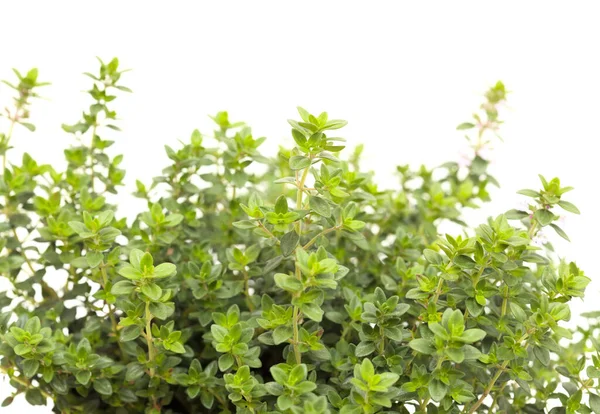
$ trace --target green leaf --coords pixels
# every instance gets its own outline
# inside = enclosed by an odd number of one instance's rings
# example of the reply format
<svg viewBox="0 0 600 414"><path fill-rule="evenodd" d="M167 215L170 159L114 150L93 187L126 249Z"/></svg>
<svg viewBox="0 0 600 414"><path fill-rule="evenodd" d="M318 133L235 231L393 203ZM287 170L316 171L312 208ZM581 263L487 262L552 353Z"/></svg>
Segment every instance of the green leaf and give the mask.
<svg viewBox="0 0 600 414"><path fill-rule="evenodd" d="M86 370L82 370L84 371L78 371L76 374L76 379L78 383L85 386L89 383L91 376L91 372Z"/></svg>
<svg viewBox="0 0 600 414"><path fill-rule="evenodd" d="M292 385L296 384L303 380L307 377L307 372L308 372L306 364L301 364L294 366L294 367L290 372L288 379L288 383Z"/></svg>
<svg viewBox="0 0 600 414"><path fill-rule="evenodd" d="M138 325L131 325L123 328L120 332L120 339L122 342L126 342L134 340L140 336L141 332L141 327Z"/></svg>
<svg viewBox="0 0 600 414"><path fill-rule="evenodd" d="M442 264L443 260L441 255L435 251L430 249L424 249L423 253L428 262L433 264L436 265Z"/></svg>
<svg viewBox="0 0 600 414"><path fill-rule="evenodd" d="M532 190L526 189L521 190L517 191L517 194L525 195L526 196L535 198L540 197L540 193L537 192Z"/></svg>
<svg viewBox="0 0 600 414"><path fill-rule="evenodd" d="M133 280L139 280L143 278L143 276L141 272L130 265L126 265L118 269L118 274L128 279Z"/></svg>
<svg viewBox="0 0 600 414"><path fill-rule="evenodd" d="M486 332L480 329L474 328L476 329L471 329L465 330L459 339L462 342L469 343L473 343L479 341L485 337L486 336Z"/></svg>
<svg viewBox="0 0 600 414"><path fill-rule="evenodd" d="M150 313L160 320L165 320L173 314L175 308L172 302L165 303L157 302L152 302L149 307Z"/></svg>
<svg viewBox="0 0 600 414"><path fill-rule="evenodd" d="M144 254L143 250L137 249L132 249L130 252L129 256L129 260L131 264L134 268L139 270L140 268L140 262Z"/></svg>
<svg viewBox="0 0 600 414"><path fill-rule="evenodd" d="M274 209L274 212L278 214L284 214L288 212L288 206L286 196L282 195L277 198Z"/></svg>
<svg viewBox="0 0 600 414"><path fill-rule="evenodd" d="M299 236L294 229L282 236L280 241L281 243L281 251L284 256L289 256L295 249L299 241Z"/></svg>
<svg viewBox="0 0 600 414"><path fill-rule="evenodd" d="M572 213L576 214L580 214L580 210L573 204L567 201L563 200L562 200L558 202L558 205L565 210Z"/></svg>
<svg viewBox="0 0 600 414"><path fill-rule="evenodd" d="M143 366L142 365L138 363L133 362L128 364L125 377L126 381L135 381L140 378L145 374L145 370Z"/></svg>
<svg viewBox="0 0 600 414"><path fill-rule="evenodd" d="M321 322L323 317L324 312L318 304L314 303L303 303L300 308L303 314L312 320L317 322Z"/></svg>
<svg viewBox="0 0 600 414"><path fill-rule="evenodd" d="M303 290L302 282L297 279L293 276L280 273L276 273L274 277L275 282L278 287L284 290L292 292L299 292Z"/></svg>
<svg viewBox="0 0 600 414"><path fill-rule="evenodd" d="M14 349L15 354L20 355L18 356L23 356L31 352L32 351L32 347L29 345L23 344L19 344L15 346Z"/></svg>
<svg viewBox="0 0 600 414"><path fill-rule="evenodd" d="M286 383L288 379L288 375L284 369L277 365L270 367L270 371L273 378L276 382L280 384L284 384Z"/></svg>
<svg viewBox="0 0 600 414"><path fill-rule="evenodd" d="M369 359L365 358L362 362L360 366L360 374L363 380L369 382L369 381L375 374L374 367L372 363Z"/></svg>
<svg viewBox="0 0 600 414"><path fill-rule="evenodd" d="M163 223L164 227L173 227L177 225L182 221L184 217L180 214L175 213L168 215Z"/></svg>
<svg viewBox="0 0 600 414"><path fill-rule="evenodd" d="M141 292L149 298L154 301L155 301L159 300L162 295L162 289L157 284L153 283L149 283L141 286Z"/></svg>
<svg viewBox="0 0 600 414"><path fill-rule="evenodd" d="M447 356L454 362L457 363L461 363L464 361L465 357L464 353L461 349L455 348L447 348L445 351Z"/></svg>
<svg viewBox="0 0 600 414"><path fill-rule="evenodd" d="M563 238L568 241L570 241L569 237L568 236L564 231L564 230L557 225L553 223L550 223L550 226L555 230L557 234Z"/></svg>
<svg viewBox="0 0 600 414"><path fill-rule="evenodd" d="M153 259L152 255L148 252L146 252L141 256L139 264L139 270L143 272L146 272L153 267Z"/></svg>
<svg viewBox="0 0 600 414"><path fill-rule="evenodd" d="M305 145L307 141L306 137L298 130L294 128L292 130L292 134L293 138L297 144L298 145L302 147L305 146Z"/></svg>
<svg viewBox="0 0 600 414"><path fill-rule="evenodd" d="M464 318L462 312L457 309L450 313L448 321L448 330L453 337L459 337L463 334L464 328ZM475 335L481 334L477 332Z"/></svg>
<svg viewBox="0 0 600 414"><path fill-rule="evenodd" d="M590 407L593 411L594 413L599 414L600 414L600 396L597 395L590 392L589 395L589 399Z"/></svg>
<svg viewBox="0 0 600 414"><path fill-rule="evenodd" d="M517 320L521 322L525 321L527 319L527 315L521 306L520 306L512 301L509 304L512 313Z"/></svg>
<svg viewBox="0 0 600 414"><path fill-rule="evenodd" d="M186 352L185 348L182 343L176 342L174 343L173 343L169 346L169 350L175 353L177 353L182 354Z"/></svg>
<svg viewBox="0 0 600 414"><path fill-rule="evenodd" d="M93 382L93 387L99 394L103 395L108 396L112 395L113 391L111 384L109 380L105 378L98 378L100 379L95 379Z"/></svg>
<svg viewBox="0 0 600 414"><path fill-rule="evenodd" d="M287 341L288 339L292 337L293 333L293 330L291 326L283 325L274 329L272 336L275 345L277 345Z"/></svg>
<svg viewBox="0 0 600 414"><path fill-rule="evenodd" d="M294 400L289 396L285 394L284 395L280 395L277 399L277 405L280 410L286 411L291 408L294 404Z"/></svg>
<svg viewBox="0 0 600 414"><path fill-rule="evenodd" d="M464 255L456 255L458 256L454 257L453 262L460 267L464 269L472 269L476 267L476 263L471 257Z"/></svg>
<svg viewBox="0 0 600 414"><path fill-rule="evenodd" d="M418 352L423 354L430 355L434 353L435 349L429 340L423 338L419 338L413 340L408 343L409 347Z"/></svg>
<svg viewBox="0 0 600 414"><path fill-rule="evenodd" d="M429 384L428 388L431 398L435 401L440 402L446 395L448 390L448 386L439 380L437 379L432 379Z"/></svg>
<svg viewBox="0 0 600 414"><path fill-rule="evenodd" d="M127 295L131 293L135 289L135 285L131 282L127 280L123 280L114 284L111 289L111 293L114 295Z"/></svg>
<svg viewBox="0 0 600 414"><path fill-rule="evenodd" d="M475 127L475 124L467 122L465 122L460 124L459 124L456 129L459 130L464 130L471 129ZM437 400L435 401L439 401L441 400Z"/></svg>
<svg viewBox="0 0 600 414"><path fill-rule="evenodd" d="M311 161L308 157L302 156L294 156L290 157L289 162L290 169L295 170L301 170L306 168L310 166L311 165Z"/></svg>
<svg viewBox="0 0 600 414"><path fill-rule="evenodd" d="M74 230L75 232L79 234L90 233L90 230L83 224L85 223L74 221L70 221L68 224L70 228Z"/></svg>
<svg viewBox="0 0 600 414"><path fill-rule="evenodd" d="M104 257L102 253L91 251L93 252L88 252L86 255L86 259L88 264L90 268L94 268L98 266L102 261Z"/></svg>
<svg viewBox="0 0 600 414"><path fill-rule="evenodd" d="M446 330L441 324L437 323L429 323L428 326L429 328L435 335L443 340L448 340L451 338Z"/></svg>
<svg viewBox="0 0 600 414"><path fill-rule="evenodd" d="M163 278L171 276L175 274L177 269L175 265L171 263L162 263L154 268L153 277L154 278Z"/></svg>
<svg viewBox="0 0 600 414"><path fill-rule="evenodd" d="M554 214L548 210L546 209L537 209L534 214L534 218L541 224L539 225L545 226L551 223L554 219Z"/></svg>
<svg viewBox="0 0 600 414"><path fill-rule="evenodd" d="M25 398L28 403L35 406L44 405L46 404L46 399L41 393L39 389L35 388L28 388L25 394Z"/></svg>
<svg viewBox="0 0 600 414"><path fill-rule="evenodd" d="M32 334L36 334L40 332L41 328L41 323L39 317L35 316L35 317L28 319L24 327L25 331L26 331Z"/></svg>
<svg viewBox="0 0 600 414"><path fill-rule="evenodd" d="M32 359L28 359L24 361L23 362L23 372L26 377L29 378L33 377L37 372L39 367L40 366L39 361Z"/></svg>
<svg viewBox="0 0 600 414"><path fill-rule="evenodd" d="M374 352L376 348L374 343L369 341L361 341L356 347L355 352L355 356L361 358L359 357L364 357L369 355Z"/></svg>
<svg viewBox="0 0 600 414"><path fill-rule="evenodd" d="M309 196L309 205L311 209L321 216L327 218L331 217L332 213L330 204L322 198L317 196Z"/></svg>
<svg viewBox="0 0 600 414"><path fill-rule="evenodd" d="M218 360L218 364L219 368L222 372L226 371L233 366L234 362L234 357L230 354L223 354Z"/></svg>
<svg viewBox="0 0 600 414"><path fill-rule="evenodd" d="M550 354L548 350L548 349L542 347L536 346L533 347L533 352L536 357L544 366L548 366L550 363Z"/></svg>

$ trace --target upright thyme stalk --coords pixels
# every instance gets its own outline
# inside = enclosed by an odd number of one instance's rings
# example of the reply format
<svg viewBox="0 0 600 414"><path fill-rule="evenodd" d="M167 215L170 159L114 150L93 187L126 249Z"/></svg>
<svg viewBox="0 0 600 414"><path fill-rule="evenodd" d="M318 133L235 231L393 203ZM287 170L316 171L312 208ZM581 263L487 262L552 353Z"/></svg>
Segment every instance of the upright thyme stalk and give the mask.
<svg viewBox="0 0 600 414"><path fill-rule="evenodd" d="M293 341L292 343L296 364L301 364L300 338L299 337L299 326L301 317L298 305L293 305L293 315L292 319L293 329ZM300 173L296 172L296 185L297 189L296 204L296 210L302 210L302 204L304 191L304 187L310 167L305 167L301 172L301 178L297 179ZM301 282L302 280L301 272L298 260L296 259L294 263L295 273L296 278ZM302 220L297 220L294 225L295 227L295 232L300 236L302 236ZM309 154L309 163L313 160L313 155ZM294 293L294 297L298 297L300 293ZM300 245L295 248L304 249Z"/></svg>
<svg viewBox="0 0 600 414"><path fill-rule="evenodd" d="M145 334L147 343L148 353L148 359L150 367L149 370L151 377L154 377L155 373L155 367L154 369L155 359L155 351L152 333L151 327L152 315L150 311L150 300L145 303Z"/></svg>

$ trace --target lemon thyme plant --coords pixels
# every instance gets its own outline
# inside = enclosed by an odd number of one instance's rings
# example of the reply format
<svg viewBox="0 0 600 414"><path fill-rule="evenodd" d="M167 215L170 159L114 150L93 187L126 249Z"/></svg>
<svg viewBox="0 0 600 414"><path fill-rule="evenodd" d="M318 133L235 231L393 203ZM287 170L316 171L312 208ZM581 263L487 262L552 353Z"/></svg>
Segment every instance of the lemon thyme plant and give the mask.
<svg viewBox="0 0 600 414"><path fill-rule="evenodd" d="M592 314L589 328L569 329L569 302L582 297L589 280L575 264L553 260L552 246L532 242L540 230L550 228L567 238L557 221L562 212L580 213L564 196L572 188L542 177L540 189L520 192L530 198L527 210L511 210L471 229L461 220L463 210L489 200L489 187L496 184L482 151L500 127L498 109L507 96L502 82L493 86L473 119L458 126L470 139L472 155L466 167L452 161L434 169L398 166L399 186L391 190L379 189L371 173L360 170L361 146L347 156L339 131L347 122L299 110L299 119L290 121L294 148L281 148L276 157L265 157L260 148L265 138L256 138L245 124L230 121L225 111L214 116L215 132L206 136L195 129L186 143L165 149L169 161L159 177L138 181L134 194L148 205L132 222L119 215L115 197L123 188L122 156L111 153L112 141L105 139L107 129L118 130L114 99L130 90L121 84L119 61L115 58L91 75L90 104L79 120L62 126L74 139L63 166L39 164L27 152L19 163L6 157L12 145L18 145L18 135L36 129L28 120L30 107L42 86L35 68L8 84L17 96L6 109L0 143L2 158L0 244L0 273L10 288L0 293L0 368L14 392L2 404L8 407L19 393L32 405L50 404L57 413L345 413L600 413L598 315ZM462 228L453 235L439 235L438 226L450 220Z"/></svg>

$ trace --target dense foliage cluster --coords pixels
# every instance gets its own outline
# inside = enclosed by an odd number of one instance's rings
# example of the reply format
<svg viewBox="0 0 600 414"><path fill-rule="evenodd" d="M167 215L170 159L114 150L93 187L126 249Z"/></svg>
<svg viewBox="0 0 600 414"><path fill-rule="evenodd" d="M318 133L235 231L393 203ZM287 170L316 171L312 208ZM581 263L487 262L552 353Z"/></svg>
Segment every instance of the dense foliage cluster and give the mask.
<svg viewBox="0 0 600 414"><path fill-rule="evenodd" d="M122 86L118 61L114 59L92 74L91 103L79 121L62 127L76 139L65 152L65 168L40 164L26 153L19 164L5 160L19 125L33 131L28 111L41 86L36 69L17 75L15 102L4 113L7 129L0 137L3 168L0 183L0 273L11 285L0 297L0 371L8 376L15 393L2 404L9 407L14 396L23 393L31 405L52 404L56 413L344 413L581 413L600 412L600 398L597 391L600 368L597 314L590 314L590 326L573 331L564 323L570 319L569 301L582 297L590 279L573 263L555 261L550 243L534 243L540 228L553 228L561 237L568 237L556 223L562 210L580 213L564 196L568 190L558 179L542 180L540 191L522 190L530 200L527 210L511 210L471 229L460 219L463 211L488 200L490 185L497 185L482 153L499 128L498 108L507 98L503 83L497 83L485 94L485 102L471 120L458 126L468 135L472 155L466 166L452 161L434 169L398 166L399 187L389 190L378 188L371 173L360 170L361 146L345 158L343 139L336 134L347 122L299 110L299 119L290 121L294 148L281 148L275 158L265 157L260 147L265 138L256 138L245 124L231 122L226 111L213 116L216 128L210 136L195 130L179 148L165 147L169 163L152 182L137 181L135 195L147 201L147 210L127 221L109 201L123 184L122 156L110 154L112 141L102 138L108 128L117 130L114 99L129 88ZM456 222L458 235L439 235L439 224Z"/></svg>

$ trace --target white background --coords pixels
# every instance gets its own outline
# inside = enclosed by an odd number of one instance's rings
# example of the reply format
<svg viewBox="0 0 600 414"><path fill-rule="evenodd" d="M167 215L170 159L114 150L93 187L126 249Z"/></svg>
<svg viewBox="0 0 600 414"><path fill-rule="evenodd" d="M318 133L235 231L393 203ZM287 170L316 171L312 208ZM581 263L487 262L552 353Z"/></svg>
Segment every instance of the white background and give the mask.
<svg viewBox="0 0 600 414"><path fill-rule="evenodd" d="M404 2L372 1L255 1L233 2L71 1L37 2L0 0L0 79L12 78L11 66L24 71L37 65L41 79L53 82L42 93L49 100L34 102L32 121L39 129L33 134L18 128L11 157L15 161L24 150L38 160L63 168L63 149L73 138L60 129L61 122L75 123L88 100L82 92L90 83L81 73L96 70L95 55L107 60L118 55L124 67L133 68L122 80L135 91L115 103L124 133L116 136L115 152L124 152L129 193L136 178L148 183L167 162L162 145L178 146L177 139L187 139L194 128L210 134L212 126L207 116L225 108L232 119L248 121L257 136L268 136L265 152L274 155L278 145L292 143L286 119L296 117L295 107L300 104L312 112L328 111L330 116L350 121L343 131L351 146L364 141L367 167L374 170L384 187L395 185L394 166L404 163L435 165L448 160L458 160L467 143L455 129L481 103L481 94L500 78L511 92L502 133L505 143L497 142L492 170L502 186L483 210L468 215L472 224L517 206L524 198L515 194L516 190L539 187L537 175L560 176L564 184L577 187L567 198L581 208L582 217L569 216L564 226L573 243L562 243L556 235L548 235L566 259L575 259L593 280L585 302L574 305L576 312L599 305L595 242L598 232L600 75L598 10L593 2L513 1ZM31 409L21 400L1 412L48 412L48 408ZM10 90L0 85L0 105L8 104ZM7 382L0 380L0 400L9 393ZM130 214L142 205L130 203L121 213Z"/></svg>

